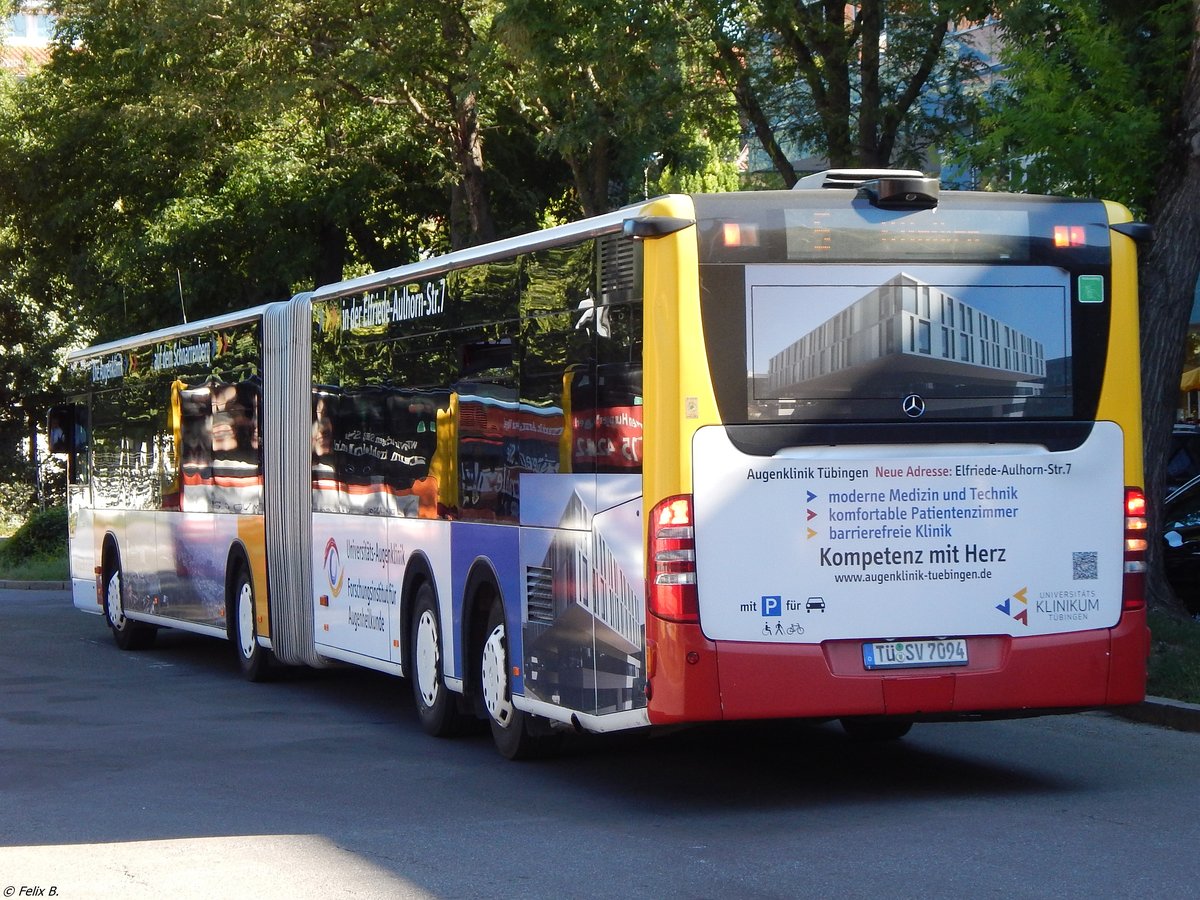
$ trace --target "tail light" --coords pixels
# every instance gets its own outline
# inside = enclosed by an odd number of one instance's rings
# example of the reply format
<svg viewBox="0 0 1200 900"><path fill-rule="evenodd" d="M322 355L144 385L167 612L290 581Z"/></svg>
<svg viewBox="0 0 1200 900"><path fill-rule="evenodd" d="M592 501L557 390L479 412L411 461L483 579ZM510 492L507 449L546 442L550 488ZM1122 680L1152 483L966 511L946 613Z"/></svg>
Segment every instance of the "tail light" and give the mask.
<svg viewBox="0 0 1200 900"><path fill-rule="evenodd" d="M699 622L692 501L690 495L677 495L663 500L653 508L649 525L648 544L648 576L647 595L649 611L658 617L677 622Z"/></svg>
<svg viewBox="0 0 1200 900"><path fill-rule="evenodd" d="M1147 539L1146 501L1144 493L1140 488L1126 487L1125 492L1124 564L1123 587L1123 610L1135 610L1145 608L1145 582Z"/></svg>

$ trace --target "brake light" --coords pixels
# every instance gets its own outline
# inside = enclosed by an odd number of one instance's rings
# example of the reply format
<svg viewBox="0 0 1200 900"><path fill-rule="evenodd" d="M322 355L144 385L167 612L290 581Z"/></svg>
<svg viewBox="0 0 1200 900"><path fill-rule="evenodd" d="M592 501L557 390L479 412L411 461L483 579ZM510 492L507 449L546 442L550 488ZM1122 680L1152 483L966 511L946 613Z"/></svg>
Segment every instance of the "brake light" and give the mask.
<svg viewBox="0 0 1200 900"><path fill-rule="evenodd" d="M649 611L660 618L678 622L699 622L696 576L693 516L691 495L677 495L663 500L653 508L649 525L647 596Z"/></svg>
<svg viewBox="0 0 1200 900"><path fill-rule="evenodd" d="M723 242L726 247L755 247L759 245L757 224L747 223L725 222L722 227Z"/></svg>
<svg viewBox="0 0 1200 900"><path fill-rule="evenodd" d="M1080 226L1055 225L1053 229L1053 238L1054 246L1058 248L1079 247L1085 245L1084 228Z"/></svg>
<svg viewBox="0 0 1200 900"><path fill-rule="evenodd" d="M1147 548L1147 531L1146 504L1144 492L1139 488L1126 486L1125 493L1124 564L1123 587L1123 610L1137 610L1145 607L1145 573L1146 569L1145 556Z"/></svg>

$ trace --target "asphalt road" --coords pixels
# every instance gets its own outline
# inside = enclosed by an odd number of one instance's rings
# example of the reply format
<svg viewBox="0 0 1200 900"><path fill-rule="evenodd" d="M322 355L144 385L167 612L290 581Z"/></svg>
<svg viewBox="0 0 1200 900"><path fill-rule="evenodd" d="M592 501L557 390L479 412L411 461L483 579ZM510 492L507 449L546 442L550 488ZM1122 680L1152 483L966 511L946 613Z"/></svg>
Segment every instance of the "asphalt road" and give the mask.
<svg viewBox="0 0 1200 900"><path fill-rule="evenodd" d="M181 633L162 634L155 650L125 654L115 648L101 620L72 610L64 592L0 591L0 896L159 898L457 898L1128 897L1185 896L1200 890L1200 737L1098 713L1014 722L917 726L905 741L888 745L856 745L832 725L762 724L573 743L561 758L533 763L506 763L484 735L440 742L420 732L405 682L358 670L290 671L269 685L242 682L225 644Z"/></svg>

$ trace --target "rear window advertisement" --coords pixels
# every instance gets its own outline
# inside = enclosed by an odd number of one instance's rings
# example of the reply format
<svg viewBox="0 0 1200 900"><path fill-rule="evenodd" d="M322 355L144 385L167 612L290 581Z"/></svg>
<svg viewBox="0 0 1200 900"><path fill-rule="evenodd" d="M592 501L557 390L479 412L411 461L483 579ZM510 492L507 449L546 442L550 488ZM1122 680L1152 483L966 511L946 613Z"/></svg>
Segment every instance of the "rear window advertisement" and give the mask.
<svg viewBox="0 0 1200 900"><path fill-rule="evenodd" d="M919 394L937 414L977 418L1071 415L1071 352L1068 275L1051 267L989 268L974 266L894 266L746 267L748 414L752 420L805 417L807 407L836 412L838 401L889 400Z"/></svg>

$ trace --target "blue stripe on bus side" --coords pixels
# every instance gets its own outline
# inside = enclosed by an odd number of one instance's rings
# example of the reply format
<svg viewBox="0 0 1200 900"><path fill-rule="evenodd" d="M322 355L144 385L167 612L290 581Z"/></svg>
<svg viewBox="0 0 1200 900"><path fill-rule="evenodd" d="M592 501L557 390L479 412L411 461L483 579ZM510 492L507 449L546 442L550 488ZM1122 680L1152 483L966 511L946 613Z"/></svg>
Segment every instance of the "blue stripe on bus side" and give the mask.
<svg viewBox="0 0 1200 900"><path fill-rule="evenodd" d="M471 571L477 561L488 560L495 575L505 608L509 660L520 667L523 656L521 610L521 588L519 542L519 530L516 526L453 522L451 539L451 570L453 599L455 672L465 672L463 620L464 614L464 594ZM513 677L512 688L515 694L524 695L523 674Z"/></svg>

